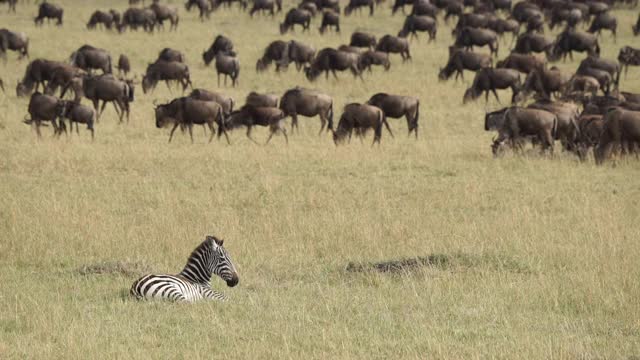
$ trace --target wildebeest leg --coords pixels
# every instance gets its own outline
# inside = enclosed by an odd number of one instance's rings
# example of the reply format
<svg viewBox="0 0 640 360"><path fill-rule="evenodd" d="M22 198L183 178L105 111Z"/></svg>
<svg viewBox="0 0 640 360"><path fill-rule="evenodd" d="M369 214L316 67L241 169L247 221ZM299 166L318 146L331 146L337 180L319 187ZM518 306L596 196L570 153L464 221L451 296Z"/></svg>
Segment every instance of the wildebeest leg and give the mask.
<svg viewBox="0 0 640 360"><path fill-rule="evenodd" d="M210 137L208 142L210 143L212 140L214 136L215 132L214 128L213 123L212 121L208 122L207 123L207 124L211 133ZM205 128L205 135L206 133L206 128L203 127L204 130Z"/></svg>
<svg viewBox="0 0 640 360"><path fill-rule="evenodd" d="M497 92L495 88L492 88L491 90L499 104L500 104L500 102ZM487 93L487 102L488 100L488 91Z"/></svg>
<svg viewBox="0 0 640 360"><path fill-rule="evenodd" d="M383 121L383 122L391 137L394 138L393 132L392 131L388 123L385 118ZM380 132L381 134L381 131Z"/></svg>
<svg viewBox="0 0 640 360"><path fill-rule="evenodd" d="M246 135L250 140L256 144L260 144L254 140L251 136L252 126L248 126L247 129Z"/></svg>
<svg viewBox="0 0 640 360"><path fill-rule="evenodd" d="M165 83L170 93L172 94L172 90L169 83L169 80L166 80Z"/></svg>
<svg viewBox="0 0 640 360"><path fill-rule="evenodd" d="M40 127L40 120L35 119L33 123L35 124L35 128L36 130L37 136L40 140L41 136Z"/></svg>
<svg viewBox="0 0 640 360"><path fill-rule="evenodd" d="M170 143L172 139L173 135L175 131L179 125L178 123L175 123L174 126L170 132L170 136L168 142Z"/></svg>
<svg viewBox="0 0 640 360"><path fill-rule="evenodd" d="M335 69L331 69L331 72L335 79L338 80L337 73Z"/></svg>
<svg viewBox="0 0 640 360"><path fill-rule="evenodd" d="M220 86L220 74L221 73L217 72L217 82L219 88Z"/></svg>
<svg viewBox="0 0 640 360"><path fill-rule="evenodd" d="M321 113L320 118L321 122L321 126L320 130L318 134L318 136L320 136L325 128L327 122Z"/></svg>

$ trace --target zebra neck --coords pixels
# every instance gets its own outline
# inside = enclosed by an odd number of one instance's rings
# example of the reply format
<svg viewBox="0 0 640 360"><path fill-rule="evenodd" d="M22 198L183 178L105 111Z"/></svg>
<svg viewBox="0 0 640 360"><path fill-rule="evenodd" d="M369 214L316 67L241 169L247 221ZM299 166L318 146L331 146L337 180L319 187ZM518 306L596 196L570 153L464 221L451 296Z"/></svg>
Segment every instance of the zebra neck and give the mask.
<svg viewBox="0 0 640 360"><path fill-rule="evenodd" d="M210 286L211 273L207 266L195 261L189 261L185 267L179 275L194 283Z"/></svg>

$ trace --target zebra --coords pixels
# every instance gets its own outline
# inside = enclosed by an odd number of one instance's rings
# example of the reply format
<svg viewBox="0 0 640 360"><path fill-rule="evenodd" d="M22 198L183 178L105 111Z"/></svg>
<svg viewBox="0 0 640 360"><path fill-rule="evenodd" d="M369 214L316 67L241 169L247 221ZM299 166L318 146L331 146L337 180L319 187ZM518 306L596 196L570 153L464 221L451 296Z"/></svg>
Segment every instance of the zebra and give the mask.
<svg viewBox="0 0 640 360"><path fill-rule="evenodd" d="M227 296L211 288L210 281L212 274L217 275L225 281L229 287L237 286L239 279L235 267L223 245L223 239L219 239L214 236L206 236L205 240L192 252L182 272L176 275L164 275L148 274L135 281L131 287L130 294L137 299L165 299L173 301L190 302L205 299L227 301Z"/></svg>

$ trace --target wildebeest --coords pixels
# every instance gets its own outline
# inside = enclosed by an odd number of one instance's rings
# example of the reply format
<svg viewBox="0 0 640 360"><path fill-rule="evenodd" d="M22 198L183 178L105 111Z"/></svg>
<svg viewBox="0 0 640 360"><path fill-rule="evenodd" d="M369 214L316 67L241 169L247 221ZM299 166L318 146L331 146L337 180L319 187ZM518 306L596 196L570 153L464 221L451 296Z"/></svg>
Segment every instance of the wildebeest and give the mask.
<svg viewBox="0 0 640 360"><path fill-rule="evenodd" d="M617 26L617 20L612 14L608 12L604 12L595 16L588 30L586 30L590 33L596 33L600 36L601 31L605 29L611 31L615 40L616 36Z"/></svg>
<svg viewBox="0 0 640 360"><path fill-rule="evenodd" d="M381 51L387 53L396 53L401 55L403 61L411 60L410 48L407 39L402 38L390 35L384 35L377 44L375 48L376 51Z"/></svg>
<svg viewBox="0 0 640 360"><path fill-rule="evenodd" d="M368 7L369 9L369 15L373 17L374 11L374 0L349 0L348 4L347 5L344 10L344 15L349 16L353 11L354 10L359 9L363 7Z"/></svg>
<svg viewBox="0 0 640 360"><path fill-rule="evenodd" d="M119 25L120 16L115 10L105 11L97 10L91 15L90 19L86 25L87 29L91 30L95 29L97 25L101 24L105 29L111 30L114 25ZM113 16L117 14L117 19Z"/></svg>
<svg viewBox="0 0 640 360"><path fill-rule="evenodd" d="M94 127L96 120L96 111L92 108L74 101L62 100L58 102L58 109L57 111L60 119L60 127L66 130L66 126L64 126L64 119L69 119L70 131L72 132L74 122L76 126L76 131L79 135L79 124L86 124L88 129L91 133L91 138L94 139Z"/></svg>
<svg viewBox="0 0 640 360"><path fill-rule="evenodd" d="M368 33L356 31L356 32L352 33L349 44L350 46L359 47L369 48L374 49L377 43L376 38L374 35Z"/></svg>
<svg viewBox="0 0 640 360"><path fill-rule="evenodd" d="M595 147L597 146L602 134L604 127L604 120L602 115L581 115L578 120L578 124L580 132L576 142L575 152L581 160L585 160L589 150L593 148L595 153Z"/></svg>
<svg viewBox="0 0 640 360"><path fill-rule="evenodd" d="M169 48L165 48L160 51L156 61L165 61L169 62L174 61L184 63L186 63L185 56L181 51Z"/></svg>
<svg viewBox="0 0 640 360"><path fill-rule="evenodd" d="M305 75L310 81L314 81L324 70L327 79L330 71L337 80L337 75L336 71L341 71L350 70L354 76L362 78L361 73L358 67L359 55L330 48L324 48L317 53L317 55L309 66L305 67Z"/></svg>
<svg viewBox="0 0 640 360"><path fill-rule="evenodd" d="M399 9L402 10L403 15L405 13L404 6L407 5L412 5L414 2L414 0L394 0L394 3L392 7L392 15L394 15Z"/></svg>
<svg viewBox="0 0 640 360"><path fill-rule="evenodd" d="M545 36L540 34L527 32L519 36L517 40L515 45L514 52L526 54L531 52L542 53L549 55L553 47L553 41Z"/></svg>
<svg viewBox="0 0 640 360"><path fill-rule="evenodd" d="M608 158L615 147L621 147L625 150L635 148L640 142L640 111L632 111L619 108L615 108L607 112L604 117L603 130L598 145L595 149L595 158L597 164L601 164Z"/></svg>
<svg viewBox="0 0 640 360"><path fill-rule="evenodd" d="M449 52L449 59L444 68L441 68L438 76L440 80L447 80L454 72L456 73L455 80L457 80L460 76L464 81L463 70L478 71L483 68L488 68L492 66L492 59L490 55L476 53L472 51L466 50L460 48L450 47Z"/></svg>
<svg viewBox="0 0 640 360"><path fill-rule="evenodd" d="M29 58L29 41L28 37L25 33L21 32L15 32L4 28L0 30L0 55L6 63L7 56L6 54L8 50L17 51L19 54L19 60L25 57Z"/></svg>
<svg viewBox="0 0 640 360"><path fill-rule="evenodd" d="M495 156L499 155L504 144L508 141L511 149L520 149L522 145L522 140L527 137L534 137L542 146L542 152L548 149L553 153L554 139L558 121L556 115L550 112L543 110L518 107L514 106L502 110L502 124L498 130L498 136L492 143L492 151ZM485 123L485 129L490 128Z"/></svg>
<svg viewBox="0 0 640 360"><path fill-rule="evenodd" d="M174 133L178 126L187 127L192 142L193 144L193 135L192 128L194 124L199 125L208 126L211 133L209 140L210 143L215 133L214 123L218 125L219 132L226 134L224 123L225 120L222 108L218 103L211 101L205 101L196 99L189 97L180 97L168 103L159 105L155 107L156 128L161 128L173 124L169 138L170 143Z"/></svg>
<svg viewBox="0 0 640 360"><path fill-rule="evenodd" d="M614 79L608 71L599 68L583 65L581 65L576 72L577 75L590 76L596 79L600 85L600 88L606 96L609 94L611 85L614 81Z"/></svg>
<svg viewBox="0 0 640 360"><path fill-rule="evenodd" d="M156 61L155 63L149 64L142 80L142 86L144 94L154 89L159 81L165 81L169 89L169 81L176 81L181 84L184 92L188 86L192 86L188 65L178 62Z"/></svg>
<svg viewBox="0 0 640 360"><path fill-rule="evenodd" d="M51 80L56 69L66 64L60 62L41 59L35 59L29 63L25 71L25 73L21 81L17 84L16 93L18 97L28 96L34 91L38 91L39 87L42 86L44 92L48 82Z"/></svg>
<svg viewBox="0 0 640 360"><path fill-rule="evenodd" d="M547 100L540 100L542 101L537 101L527 106L529 108L544 110L548 111L556 115L557 121L556 130L554 138L560 140L565 150L571 151L575 149L575 143L579 135L579 130L577 122L579 115L578 107L576 104L569 102L555 102Z"/></svg>
<svg viewBox="0 0 640 360"><path fill-rule="evenodd" d="M502 60L497 62L496 67L499 68L508 68L513 69L525 74L528 74L532 71L538 69L543 69L545 65L545 59L529 54L511 53L508 57Z"/></svg>
<svg viewBox="0 0 640 360"><path fill-rule="evenodd" d="M283 34L290 30L294 30L294 25L301 25L303 29L303 32L309 30L311 15L308 11L296 8L292 8L292 9L288 11L283 22L279 24L280 33Z"/></svg>
<svg viewBox="0 0 640 360"><path fill-rule="evenodd" d="M563 97L570 98L575 98L582 99L588 94L595 97L600 87L600 85L597 79L591 76L578 75L574 75L564 87L562 91Z"/></svg>
<svg viewBox="0 0 640 360"><path fill-rule="evenodd" d="M519 72L515 70L510 69L483 68L477 72L472 85L465 92L463 99L463 103L477 99L484 91L486 100L488 102L489 92L493 93L497 101L499 102L499 98L496 91L498 89L505 89L510 88L512 91L512 102L514 102L521 88L521 81Z"/></svg>
<svg viewBox="0 0 640 360"><path fill-rule="evenodd" d="M186 11L190 11L194 6L198 8L199 12L199 17L202 22L205 18L209 18L211 13L216 9L218 5L218 1L212 0L188 0L185 4Z"/></svg>
<svg viewBox="0 0 640 360"><path fill-rule="evenodd" d="M626 76L629 66L640 66L640 49L629 46L624 46L619 50L618 60L624 70Z"/></svg>
<svg viewBox="0 0 640 360"><path fill-rule="evenodd" d="M636 36L640 33L640 13L636 22L632 27L633 35Z"/></svg>
<svg viewBox="0 0 640 360"><path fill-rule="evenodd" d="M367 70L372 73L372 65L384 66L385 71L389 70L391 65L389 60L389 56L387 53L378 51L371 50L367 50L360 55L359 60L358 66L361 71Z"/></svg>
<svg viewBox="0 0 640 360"><path fill-rule="evenodd" d="M587 52L588 55L600 55L600 47L596 35L575 30L567 29L558 35L555 41L551 51L548 55L549 60L556 61L561 58L564 60L568 54L571 60L574 60L572 55L573 51L582 52Z"/></svg>
<svg viewBox="0 0 640 360"><path fill-rule="evenodd" d="M580 63L577 73L581 71L580 68L587 67L599 69L605 71L610 74L616 89L620 88L619 87L619 83L622 69L619 63L615 60L611 60L600 57L593 56L589 56Z"/></svg>
<svg viewBox="0 0 640 360"><path fill-rule="evenodd" d="M435 19L440 11L440 9L427 0L415 0L413 4L412 9L410 15L419 16L429 16Z"/></svg>
<svg viewBox="0 0 640 360"><path fill-rule="evenodd" d="M498 36L502 36L506 33L512 33L512 42L518 36L520 29L520 24L516 20L512 19L504 19L497 17L490 17L488 21L487 27L495 32Z"/></svg>
<svg viewBox="0 0 640 360"><path fill-rule="evenodd" d="M316 49L311 46L295 40L290 40L288 47L288 60L295 63L296 67L298 71L302 70L304 66L308 64L310 65L314 58L316 53Z"/></svg>
<svg viewBox="0 0 640 360"><path fill-rule="evenodd" d="M231 56L235 56L236 54L234 50L233 42L230 39L223 35L217 35L212 44L203 54L203 58L205 65L209 65L215 58L217 54L221 53L226 54Z"/></svg>
<svg viewBox="0 0 640 360"><path fill-rule="evenodd" d="M279 99L277 95L272 94L260 93L253 91L246 95L245 104L254 107L278 107Z"/></svg>
<svg viewBox="0 0 640 360"><path fill-rule="evenodd" d="M119 73L124 73L125 77L131 70L131 68L129 59L125 54L121 54L118 60L117 68L119 71Z"/></svg>
<svg viewBox="0 0 640 360"><path fill-rule="evenodd" d="M480 13L465 13L460 16L457 23L452 31L452 36L456 37L461 33L464 28L473 28L477 29L484 28L488 28L490 16L488 14Z"/></svg>
<svg viewBox="0 0 640 360"><path fill-rule="evenodd" d="M123 13L121 22L118 26L118 31L122 33L128 28L130 28L137 31L138 27L142 27L144 31L153 33L157 19L154 11L150 9L138 8L129 8Z"/></svg>
<svg viewBox="0 0 640 360"><path fill-rule="evenodd" d="M577 24L583 20L582 12L578 9L564 8L555 8L550 11L549 18L549 28L552 30L557 26L564 22L568 28L575 28Z"/></svg>
<svg viewBox="0 0 640 360"><path fill-rule="evenodd" d="M42 25L45 18L49 21L51 19L57 19L56 25L61 26L63 23L63 15L64 11L62 7L58 5L46 1L40 4L37 17L34 20L36 26Z"/></svg>
<svg viewBox="0 0 640 360"><path fill-rule="evenodd" d="M51 122L54 129L54 135L59 134L58 130L59 128L56 121L59 109L58 104L60 101L57 97L36 92L31 95L28 107L28 111L31 119L25 119L25 124L35 125L35 127L38 138L41 137L40 127L43 121Z"/></svg>
<svg viewBox="0 0 640 360"><path fill-rule="evenodd" d="M399 37L406 37L410 34L417 39L417 32L427 32L429 36L429 42L435 40L437 32L437 26L436 21L433 17L427 16L409 15L405 20L403 27L398 34Z"/></svg>
<svg viewBox="0 0 640 360"><path fill-rule="evenodd" d="M332 10L324 10L320 28L319 29L320 34L324 34L327 28L332 27L334 28L336 33L340 33L340 24L339 13L337 13Z"/></svg>
<svg viewBox="0 0 640 360"><path fill-rule="evenodd" d="M80 102L81 95L92 101L93 106L97 113L97 119L99 119L105 108L108 102L112 102L121 123L125 114L129 122L130 110L130 103L134 101L134 87L132 81L123 81L116 78L110 74L96 76L88 75L77 78L66 87L73 88L76 94L75 102ZM100 108L100 101L104 102ZM62 91L64 95L67 89Z"/></svg>
<svg viewBox="0 0 640 360"><path fill-rule="evenodd" d="M222 108L224 115L227 116L234 110L235 102L232 98L223 94L218 93L199 88L198 88L193 90L188 96L195 99L205 101L212 101L218 103Z"/></svg>
<svg viewBox="0 0 640 360"><path fill-rule="evenodd" d="M535 17L542 17L543 13L538 5L532 2L527 1L523 1L515 4L511 12L512 17L521 23L527 23L530 18Z"/></svg>
<svg viewBox="0 0 640 360"><path fill-rule="evenodd" d="M220 74L224 74L224 83L226 86L227 80L227 76L231 78L232 82L232 86L236 86L240 70L240 63L235 57L231 56L221 53L219 53L215 59L215 65L217 76L218 82L218 86L220 86Z"/></svg>
<svg viewBox="0 0 640 360"><path fill-rule="evenodd" d="M177 8L161 4L157 1L155 1L150 5L149 9L155 13L156 22L160 28L164 28L164 21L167 20L171 23L170 30L177 30L179 19L178 9Z"/></svg>
<svg viewBox="0 0 640 360"><path fill-rule="evenodd" d="M231 130L244 125L247 129L246 135L252 142L258 143L251 137L251 133L253 126L268 126L270 131L269 136L265 144L268 144L274 134L279 132L283 134L288 145L288 138L286 130L284 126L284 120L286 116L283 111L275 107L265 107L243 106L242 108L231 113L224 123L224 130Z"/></svg>
<svg viewBox="0 0 640 360"><path fill-rule="evenodd" d="M498 54L499 46L497 35L494 31L487 29L483 29L467 27L464 27L460 32L456 38L455 45L457 46L464 47L470 50L474 46L489 46L491 53L496 55Z"/></svg>
<svg viewBox="0 0 640 360"><path fill-rule="evenodd" d="M74 52L73 52L70 58L72 65L87 71L94 69L102 70L104 74L112 73L112 64L111 57L108 51L88 45L84 45Z"/></svg>
<svg viewBox="0 0 640 360"><path fill-rule="evenodd" d="M279 0L276 4L276 0L254 0L253 5L249 12L249 13L252 18L254 14L259 11L268 11L271 16L275 16L275 10L281 11L281 3Z"/></svg>
<svg viewBox="0 0 640 360"><path fill-rule="evenodd" d="M320 135L326 126L327 130L333 130L333 99L327 94L313 90L297 87L286 91L281 98L279 108L288 116L292 119L291 125L292 133L298 126L298 115L309 117L319 116L321 123Z"/></svg>
<svg viewBox="0 0 640 360"><path fill-rule="evenodd" d="M553 67L549 69L536 69L529 73L524 83L522 93L525 97L531 93L536 93L541 95L548 100L554 92L560 94L562 90L568 82L571 76L562 71L556 67Z"/></svg>
<svg viewBox="0 0 640 360"><path fill-rule="evenodd" d="M9 7L9 12L11 12L15 13L16 11L16 5L18 1L19 0L0 0L0 3L7 3Z"/></svg>
<svg viewBox="0 0 640 360"><path fill-rule="evenodd" d="M288 51L289 53L289 43L285 41L281 40L275 40L268 45L265 49L262 57L256 61L256 70L259 72L266 70L268 66L272 63L274 63L276 72L279 72L281 68L286 68L289 62Z"/></svg>
<svg viewBox="0 0 640 360"><path fill-rule="evenodd" d="M62 89L61 98L64 96L65 89L69 87L76 78L84 75L86 72L72 65L64 63L56 63L56 65L52 68L44 93L48 95L54 95L58 88ZM78 98L78 94L74 95Z"/></svg>
<svg viewBox="0 0 640 360"><path fill-rule="evenodd" d="M374 133L374 137L373 144L380 143L383 124L393 138L393 135L383 111L378 107L366 104L350 103L345 106L336 129L333 133L334 143L337 145L343 141L346 136L350 140L354 130L357 136L363 136L369 129L373 129Z"/></svg>
<svg viewBox="0 0 640 360"><path fill-rule="evenodd" d="M407 96L395 95L384 93L377 93L370 98L367 102L367 104L375 106L381 109L387 118L400 118L404 116L407 120L408 132L409 136L414 131L416 139L418 138L419 114L420 103L418 98Z"/></svg>

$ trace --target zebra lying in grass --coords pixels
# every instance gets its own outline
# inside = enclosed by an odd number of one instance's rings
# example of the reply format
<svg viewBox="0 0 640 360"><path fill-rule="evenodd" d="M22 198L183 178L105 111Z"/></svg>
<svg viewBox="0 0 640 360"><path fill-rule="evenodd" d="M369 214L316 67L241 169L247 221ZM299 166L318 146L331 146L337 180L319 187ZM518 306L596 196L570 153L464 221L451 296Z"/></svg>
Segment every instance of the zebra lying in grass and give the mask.
<svg viewBox="0 0 640 360"><path fill-rule="evenodd" d="M217 275L225 281L229 287L237 286L239 279L235 267L223 245L223 240L212 236L207 236L205 240L193 251L182 271L176 275L158 275L150 274L142 277L132 284L130 294L138 299L165 299L173 301L182 301L191 302L204 299L223 300L227 299L225 295L211 288L210 281L212 274Z"/></svg>

